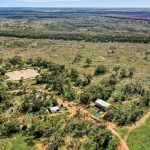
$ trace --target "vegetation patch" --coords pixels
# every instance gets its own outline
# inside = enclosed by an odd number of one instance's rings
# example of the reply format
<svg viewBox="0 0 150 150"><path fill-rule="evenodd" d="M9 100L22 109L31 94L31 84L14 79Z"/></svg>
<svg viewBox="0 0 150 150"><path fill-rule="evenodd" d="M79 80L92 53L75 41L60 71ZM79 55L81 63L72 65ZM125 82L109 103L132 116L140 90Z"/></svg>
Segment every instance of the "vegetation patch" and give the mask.
<svg viewBox="0 0 150 150"><path fill-rule="evenodd" d="M25 137L21 134L15 134L17 135L13 135L12 137L4 139L0 139L0 149L3 150L34 150L34 147L32 146L28 146L26 142L25 141L26 137Z"/></svg>
<svg viewBox="0 0 150 150"><path fill-rule="evenodd" d="M150 135L150 131L149 133L150 127L150 118L144 125L134 130L130 133L128 138L127 141L130 149L132 150L136 150L143 149L147 150L149 149L150 141L149 139Z"/></svg>

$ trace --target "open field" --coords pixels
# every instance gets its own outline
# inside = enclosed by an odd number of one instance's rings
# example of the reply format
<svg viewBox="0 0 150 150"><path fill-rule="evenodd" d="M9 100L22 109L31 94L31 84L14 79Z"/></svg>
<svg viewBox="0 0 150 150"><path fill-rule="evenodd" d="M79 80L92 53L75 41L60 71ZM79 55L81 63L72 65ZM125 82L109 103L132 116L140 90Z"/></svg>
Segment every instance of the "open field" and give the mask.
<svg viewBox="0 0 150 150"><path fill-rule="evenodd" d="M150 118L144 125L134 130L130 134L127 141L128 141L128 143L130 150L141 150L139 149L149 150L150 141L149 140L150 134L149 129L150 131Z"/></svg>
<svg viewBox="0 0 150 150"><path fill-rule="evenodd" d="M3 140L0 139L0 148L2 150L34 150L34 147L30 146L27 145L24 141L25 139L22 135L18 134L19 135L14 135L14 136L8 139L9 138L5 139L1 139Z"/></svg>

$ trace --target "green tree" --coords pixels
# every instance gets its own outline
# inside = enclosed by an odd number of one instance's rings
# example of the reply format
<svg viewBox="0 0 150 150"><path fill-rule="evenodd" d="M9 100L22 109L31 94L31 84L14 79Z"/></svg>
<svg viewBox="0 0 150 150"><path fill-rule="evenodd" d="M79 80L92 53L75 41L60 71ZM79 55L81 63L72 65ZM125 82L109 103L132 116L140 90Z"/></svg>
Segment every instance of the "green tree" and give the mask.
<svg viewBox="0 0 150 150"><path fill-rule="evenodd" d="M127 73L126 69L121 69L120 74L120 78L122 78L122 79L127 77Z"/></svg>
<svg viewBox="0 0 150 150"><path fill-rule="evenodd" d="M91 93L84 93L82 94L81 94L80 98L80 102L84 104L89 104L93 99L93 97Z"/></svg>
<svg viewBox="0 0 150 150"><path fill-rule="evenodd" d="M74 90L70 87L66 88L65 89L65 94L64 98L70 101L72 101L76 98L76 94Z"/></svg>
<svg viewBox="0 0 150 150"><path fill-rule="evenodd" d="M150 105L150 93L148 91L144 96L141 101L144 107L149 107Z"/></svg>
<svg viewBox="0 0 150 150"><path fill-rule="evenodd" d="M88 75L84 75L85 77L82 83L82 86L86 86L90 84L92 79L92 75L90 74L86 74Z"/></svg>
<svg viewBox="0 0 150 150"><path fill-rule="evenodd" d="M1 65L4 61L4 60L1 56L0 58L0 63Z"/></svg>
<svg viewBox="0 0 150 150"><path fill-rule="evenodd" d="M134 68L129 68L128 71L128 76L132 78L134 74L135 70Z"/></svg>
<svg viewBox="0 0 150 150"><path fill-rule="evenodd" d="M118 73L120 69L120 66L116 66L112 69L115 71L116 76L118 76Z"/></svg>
<svg viewBox="0 0 150 150"><path fill-rule="evenodd" d="M9 59L8 58L8 63L9 63L15 66L16 65L22 65L23 64L22 57L20 56L15 56L13 57Z"/></svg>
<svg viewBox="0 0 150 150"><path fill-rule="evenodd" d="M11 120L11 121L3 123L2 127L1 128L1 134L4 136L9 136L15 133L19 132L20 128L18 123L15 121Z"/></svg>
<svg viewBox="0 0 150 150"><path fill-rule="evenodd" d="M88 58L86 58L85 62L85 66L88 67L92 64L92 59Z"/></svg>
<svg viewBox="0 0 150 150"><path fill-rule="evenodd" d="M97 67L94 74L95 76L99 75L104 74L106 73L107 69L104 65L101 65L97 66Z"/></svg>
<svg viewBox="0 0 150 150"><path fill-rule="evenodd" d="M126 100L125 99L125 95L121 92L119 91L115 91L112 95L112 99L113 98L115 102L122 101Z"/></svg>
<svg viewBox="0 0 150 150"><path fill-rule="evenodd" d="M72 68L70 72L70 76L73 81L77 81L76 80L79 76L79 74L77 70Z"/></svg>
<svg viewBox="0 0 150 150"><path fill-rule="evenodd" d="M6 71L6 69L4 68L0 68L0 75L5 75Z"/></svg>

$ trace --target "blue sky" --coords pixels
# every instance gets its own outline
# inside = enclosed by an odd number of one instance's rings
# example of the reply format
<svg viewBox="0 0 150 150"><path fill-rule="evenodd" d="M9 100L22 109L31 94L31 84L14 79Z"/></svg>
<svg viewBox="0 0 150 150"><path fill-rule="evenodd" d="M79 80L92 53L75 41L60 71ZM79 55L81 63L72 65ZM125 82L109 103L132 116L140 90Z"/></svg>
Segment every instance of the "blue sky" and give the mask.
<svg viewBox="0 0 150 150"><path fill-rule="evenodd" d="M150 0L0 0L0 7L150 7Z"/></svg>

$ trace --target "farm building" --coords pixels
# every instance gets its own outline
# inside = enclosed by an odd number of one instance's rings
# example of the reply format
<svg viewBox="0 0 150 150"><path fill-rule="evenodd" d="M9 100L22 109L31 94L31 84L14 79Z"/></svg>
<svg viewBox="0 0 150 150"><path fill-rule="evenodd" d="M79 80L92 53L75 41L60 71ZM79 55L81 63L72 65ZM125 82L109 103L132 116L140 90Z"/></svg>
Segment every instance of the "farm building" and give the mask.
<svg viewBox="0 0 150 150"><path fill-rule="evenodd" d="M100 99L99 99L95 101L95 105L98 107L103 109L106 110L112 105Z"/></svg>
<svg viewBox="0 0 150 150"><path fill-rule="evenodd" d="M61 109L57 106L53 107L50 107L49 110L51 113L55 113L59 111Z"/></svg>

